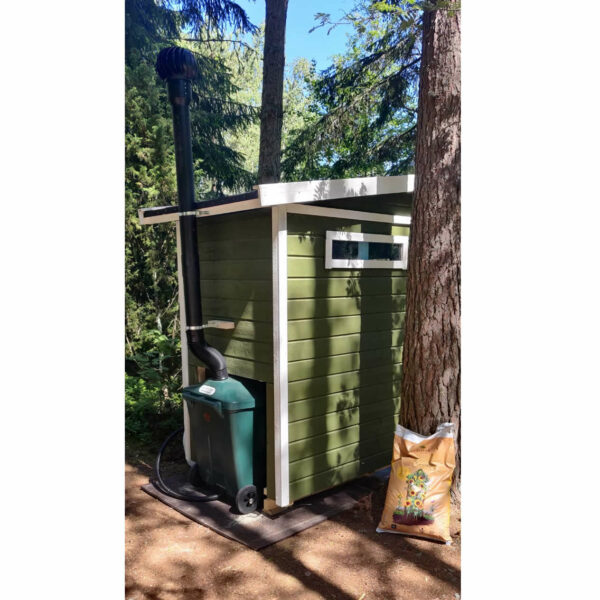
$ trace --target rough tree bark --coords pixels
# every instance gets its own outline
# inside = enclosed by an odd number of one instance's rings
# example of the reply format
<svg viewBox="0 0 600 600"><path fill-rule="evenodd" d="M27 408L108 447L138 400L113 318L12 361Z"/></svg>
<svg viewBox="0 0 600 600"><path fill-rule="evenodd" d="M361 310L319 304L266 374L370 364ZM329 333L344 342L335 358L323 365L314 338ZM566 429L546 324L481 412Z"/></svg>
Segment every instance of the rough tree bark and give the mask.
<svg viewBox="0 0 600 600"><path fill-rule="evenodd" d="M283 85L285 58L285 32L288 0L266 0L266 13L263 72L262 100L260 130L260 141L258 175L258 183L271 183L278 182L280 178L281 138L283 114Z"/></svg>
<svg viewBox="0 0 600 600"><path fill-rule="evenodd" d="M454 494L460 494L460 128L460 91L460 11L451 9L459 3L455 0L445 0L442 7L425 13L423 24L423 46L420 79L415 168L416 176L408 262L406 324L403 359L401 422L407 427L424 435L432 434L440 422L454 422L457 436L457 465L453 487Z"/></svg>

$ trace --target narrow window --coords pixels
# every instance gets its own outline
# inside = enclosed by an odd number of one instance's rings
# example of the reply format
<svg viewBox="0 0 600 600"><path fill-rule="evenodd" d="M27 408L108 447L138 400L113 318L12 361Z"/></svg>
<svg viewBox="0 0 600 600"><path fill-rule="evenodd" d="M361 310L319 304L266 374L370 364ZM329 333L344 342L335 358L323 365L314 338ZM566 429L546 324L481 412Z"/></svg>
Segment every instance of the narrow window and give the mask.
<svg viewBox="0 0 600 600"><path fill-rule="evenodd" d="M341 268L350 269L377 268L392 269L406 269L408 242L408 236L398 236L338 231L326 231L325 258L325 269Z"/></svg>

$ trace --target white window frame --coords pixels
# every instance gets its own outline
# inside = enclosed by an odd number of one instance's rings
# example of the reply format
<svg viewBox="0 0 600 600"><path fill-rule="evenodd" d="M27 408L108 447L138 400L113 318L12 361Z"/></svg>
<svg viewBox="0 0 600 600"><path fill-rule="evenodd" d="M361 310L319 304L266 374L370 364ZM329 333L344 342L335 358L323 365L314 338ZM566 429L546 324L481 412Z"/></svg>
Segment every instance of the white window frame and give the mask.
<svg viewBox="0 0 600 600"><path fill-rule="evenodd" d="M325 269L333 269L337 268L352 269L381 268L379 269L407 269L408 247L408 236L400 236L354 232L338 231L326 231L325 250ZM401 260L394 260L394 261L374 259L332 259L332 249L333 241L377 242L382 243L401 244Z"/></svg>

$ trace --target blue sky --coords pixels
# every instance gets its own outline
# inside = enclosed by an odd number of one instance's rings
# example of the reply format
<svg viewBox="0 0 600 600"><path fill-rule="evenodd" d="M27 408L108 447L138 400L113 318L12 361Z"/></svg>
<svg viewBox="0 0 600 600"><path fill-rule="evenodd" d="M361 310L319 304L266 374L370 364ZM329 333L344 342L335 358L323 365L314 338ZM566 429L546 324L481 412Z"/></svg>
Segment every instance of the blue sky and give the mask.
<svg viewBox="0 0 600 600"><path fill-rule="evenodd" d="M329 57L343 52L347 36L351 31L351 26L338 26L327 36L327 28L321 28L309 34L309 30L316 24L314 17L315 13L324 12L331 14L332 19L338 19L354 6L354 0L289 0L286 30L286 64L290 64L295 59L299 57L316 60L317 70L323 70L331 64ZM265 18L265 0L237 0L238 4L244 8L252 22L257 25L261 24Z"/></svg>

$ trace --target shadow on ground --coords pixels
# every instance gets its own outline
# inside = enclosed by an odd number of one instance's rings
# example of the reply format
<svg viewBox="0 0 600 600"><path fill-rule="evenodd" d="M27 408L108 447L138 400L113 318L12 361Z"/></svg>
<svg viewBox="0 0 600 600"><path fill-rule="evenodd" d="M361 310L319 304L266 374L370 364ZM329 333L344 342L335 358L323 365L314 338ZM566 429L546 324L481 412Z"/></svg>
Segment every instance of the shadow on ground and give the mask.
<svg viewBox="0 0 600 600"><path fill-rule="evenodd" d="M252 598L285 600L300 599L372 600L376 599L455 600L460 597L460 524L455 516L452 521L453 545L448 546L397 535L379 534L375 532L385 497L385 486L364 498L352 509L258 552L225 538L193 522L141 491L140 486L147 482L151 471L149 461L132 457L126 467L126 600L166 600Z"/></svg>

